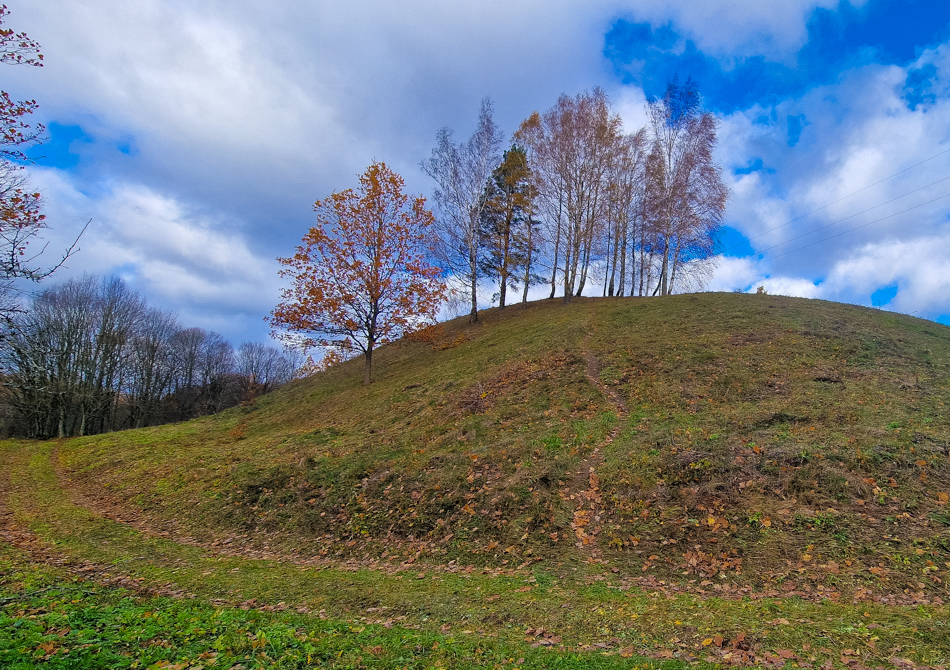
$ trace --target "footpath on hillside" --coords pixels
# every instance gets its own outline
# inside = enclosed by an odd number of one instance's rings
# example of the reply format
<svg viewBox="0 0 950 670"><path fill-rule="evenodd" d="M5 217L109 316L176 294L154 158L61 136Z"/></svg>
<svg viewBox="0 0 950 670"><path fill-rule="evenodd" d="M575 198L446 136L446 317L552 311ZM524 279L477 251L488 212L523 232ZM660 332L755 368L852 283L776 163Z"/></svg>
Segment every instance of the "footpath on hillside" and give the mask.
<svg viewBox="0 0 950 670"><path fill-rule="evenodd" d="M594 561L600 560L601 554L597 542L602 523L600 508L602 500L597 469L603 462L603 449L612 443L616 439L629 412L626 403L621 395L604 384L600 377L601 363L590 347L590 333L581 340L581 349L586 365L586 375L591 384L597 388L611 404L616 418L616 425L601 443L594 448L591 454L582 460L567 490L562 493L562 499L574 506L571 526L576 538L575 546Z"/></svg>

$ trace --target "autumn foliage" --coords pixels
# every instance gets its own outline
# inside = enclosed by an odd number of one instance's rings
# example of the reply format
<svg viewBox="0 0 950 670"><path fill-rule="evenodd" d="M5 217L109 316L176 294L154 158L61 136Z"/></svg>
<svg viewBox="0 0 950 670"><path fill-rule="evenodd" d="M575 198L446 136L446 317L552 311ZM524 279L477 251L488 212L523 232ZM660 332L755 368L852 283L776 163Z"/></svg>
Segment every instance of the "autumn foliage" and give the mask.
<svg viewBox="0 0 950 670"><path fill-rule="evenodd" d="M0 317L8 322L12 314L19 311L14 288L18 280L39 281L51 275L75 250L75 244L67 250L60 262L51 268L38 267L32 264L43 251L29 255L28 246L47 226L44 215L40 213L41 194L29 190L24 164L32 162L26 150L41 142L46 128L40 124L31 125L26 121L37 108L36 100L16 101L6 91L0 91ZM43 67L43 56L39 52L39 44L26 35L1 26L10 13L6 5L0 5L0 64L7 64Z"/></svg>
<svg viewBox="0 0 950 670"><path fill-rule="evenodd" d="M281 276L291 279L292 287L282 290L282 300L273 311L270 321L278 337L308 348L318 347L335 356L361 350L365 358L364 383L370 383L373 350L377 345L389 342L434 321L437 310L446 295L440 269L429 264L425 257L434 221L423 197L411 198L403 193L404 180L384 164L378 162L372 164L360 178L358 190L346 189L316 202L317 223L304 237L294 256L278 259L282 265Z"/></svg>
<svg viewBox="0 0 950 670"><path fill-rule="evenodd" d="M20 189L13 189L12 192L3 193L0 199L0 252L3 256L0 263L4 267L15 267L21 269L15 274L31 278L42 275L42 271L23 267L20 260L26 255L28 242L40 229L45 227L45 215L40 213L41 197L39 193L28 193Z"/></svg>
<svg viewBox="0 0 950 670"><path fill-rule="evenodd" d="M28 160L21 148L36 143L40 138L44 130L42 125L32 127L23 120L37 108L36 100L22 101L13 101L5 91L0 91L0 158L11 160ZM0 27L0 62L4 64L24 65L42 67L43 55L39 53L39 44L23 33L17 33L12 29ZM0 5L0 26L10 13L6 5Z"/></svg>

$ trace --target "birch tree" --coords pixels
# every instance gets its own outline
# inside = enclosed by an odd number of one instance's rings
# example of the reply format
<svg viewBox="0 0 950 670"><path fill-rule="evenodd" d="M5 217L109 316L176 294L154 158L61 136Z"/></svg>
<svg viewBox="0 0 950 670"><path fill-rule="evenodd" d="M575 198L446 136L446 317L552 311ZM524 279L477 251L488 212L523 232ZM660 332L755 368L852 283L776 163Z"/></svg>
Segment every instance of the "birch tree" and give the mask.
<svg viewBox="0 0 950 670"><path fill-rule="evenodd" d="M561 176L563 171L559 170L555 156L540 114L536 111L523 121L514 135L515 141L524 148L528 162L535 197L532 209L532 216L537 215L541 217L540 243L546 246L550 289L548 299L554 299L557 288L557 277L562 243L561 234L564 222L565 184Z"/></svg>
<svg viewBox="0 0 950 670"><path fill-rule="evenodd" d="M481 104L476 130L467 142L456 144L452 138L452 130L444 128L437 132L437 144L428 160L421 162L421 169L436 182L434 197L437 208L435 253L440 264L461 282L470 300L470 322L477 322L478 279L481 275L482 213L486 204L483 195L494 170L501 161L502 133L493 120L492 101L486 97Z"/></svg>
<svg viewBox="0 0 950 670"><path fill-rule="evenodd" d="M658 281L653 294L668 295L673 292L676 280L684 281L692 273L700 273L712 262L715 237L721 225L729 192L721 178L721 168L713 162L712 151L716 143L717 121L712 115L701 110L698 90L690 79L681 86L675 81L669 84L663 98L650 100L647 106L651 138L651 153L646 171L648 208L656 253L659 257Z"/></svg>
<svg viewBox="0 0 950 670"><path fill-rule="evenodd" d="M516 137L531 148L532 168L538 173L539 193L554 241L552 256L552 297L555 276L560 275L565 303L583 292L592 262L600 251L599 246L603 229L609 183L608 179L621 131L621 119L610 112L609 101L604 90L599 89L572 97L563 94L551 109L542 114L534 113L520 127Z"/></svg>
<svg viewBox="0 0 950 670"><path fill-rule="evenodd" d="M633 134L619 137L609 171L606 212L607 250L604 294L608 296L623 296L627 287L628 265L631 274L630 289L632 295L635 263L635 251L640 241L637 234L641 229L637 226L643 214L645 151L645 130L641 129Z"/></svg>

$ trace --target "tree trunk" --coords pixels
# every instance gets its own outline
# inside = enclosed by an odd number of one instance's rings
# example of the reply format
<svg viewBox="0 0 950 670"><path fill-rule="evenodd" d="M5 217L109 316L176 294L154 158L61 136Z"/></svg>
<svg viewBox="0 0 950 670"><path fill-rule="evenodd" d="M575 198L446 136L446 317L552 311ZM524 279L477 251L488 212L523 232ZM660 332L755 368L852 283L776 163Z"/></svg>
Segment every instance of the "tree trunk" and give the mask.
<svg viewBox="0 0 950 670"><path fill-rule="evenodd" d="M506 296L507 272L502 271L501 276L501 280L499 292L499 309L504 309L506 304Z"/></svg>
<svg viewBox="0 0 950 670"><path fill-rule="evenodd" d="M627 238L625 235L620 253L618 275L619 277L617 295L619 297L624 297L626 283L627 245Z"/></svg>
<svg viewBox="0 0 950 670"><path fill-rule="evenodd" d="M678 244L674 252L670 272L670 277L667 289L667 295L671 295L673 291L674 283L678 267L680 263L679 260L679 254L680 248Z"/></svg>
<svg viewBox="0 0 950 670"><path fill-rule="evenodd" d="M532 222L529 215L528 222L528 235L527 239L528 243L528 251L525 268L523 293L522 298L522 304L527 304L528 293L530 282L530 275L533 257L533 247Z"/></svg>
<svg viewBox="0 0 950 670"><path fill-rule="evenodd" d="M470 213L469 251L468 266L470 284L471 298L470 324L477 322L477 291L478 269L478 252L480 243L477 234L477 219L473 213Z"/></svg>
<svg viewBox="0 0 950 670"><path fill-rule="evenodd" d="M571 264L570 256L571 252L571 248L565 243L565 254L563 274L563 287L564 291L563 300L565 304L569 303L571 300L573 289L573 279L570 272Z"/></svg>
<svg viewBox="0 0 950 670"><path fill-rule="evenodd" d="M506 216L504 224L504 237L502 245L502 254L500 271L499 273L501 281L499 295L499 309L504 309L506 305L506 296L507 280L509 276L509 266L511 250L512 224L513 213L511 204L509 205L506 212Z"/></svg>
<svg viewBox="0 0 950 670"><path fill-rule="evenodd" d="M551 284L551 291L548 299L552 299L555 297L556 289L556 276L558 268L558 259L560 248L560 238L561 236L560 219L559 219L556 230L555 244L554 249L554 255L552 267Z"/></svg>
<svg viewBox="0 0 950 670"><path fill-rule="evenodd" d="M622 227L618 224L618 229L615 236L612 260L612 271L610 277L610 296L615 296L615 277L619 274L619 287L616 294L618 297L623 295L623 291L624 281L623 277L625 264L621 256L625 255L626 241L626 234L622 234L620 228Z"/></svg>
<svg viewBox="0 0 950 670"><path fill-rule="evenodd" d="M660 281L658 286L661 296L667 296L668 267L668 261L669 249L666 240L664 240L663 258L660 275Z"/></svg>
<svg viewBox="0 0 950 670"><path fill-rule="evenodd" d="M366 351L364 358L364 385L368 385L371 384L371 375L373 346L371 342Z"/></svg>
<svg viewBox="0 0 950 670"><path fill-rule="evenodd" d="M471 310L469 319L470 323L476 323L478 318L477 313L477 276L473 273L471 280Z"/></svg>
<svg viewBox="0 0 950 670"><path fill-rule="evenodd" d="M580 269L581 273L580 279L576 293L576 297L581 297L585 286L590 264L591 248L589 244L587 244L583 252L582 260Z"/></svg>

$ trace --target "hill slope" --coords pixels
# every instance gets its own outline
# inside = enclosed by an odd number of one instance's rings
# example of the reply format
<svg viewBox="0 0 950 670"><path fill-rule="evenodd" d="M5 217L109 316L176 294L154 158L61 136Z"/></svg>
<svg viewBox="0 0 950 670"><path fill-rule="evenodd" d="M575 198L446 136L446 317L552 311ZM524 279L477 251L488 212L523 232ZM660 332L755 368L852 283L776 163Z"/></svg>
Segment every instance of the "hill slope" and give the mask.
<svg viewBox="0 0 950 670"><path fill-rule="evenodd" d="M950 565L950 430L945 406L950 398L950 328L922 320L840 304L772 296L703 293L652 300L614 299L539 303L487 311L479 325L451 322L442 333L378 350L374 384L362 387L358 360L293 385L246 408L175 426L63 441L57 457L77 492L116 516L215 546L368 561L514 566L542 559L555 571L605 563L629 582L674 581L685 589L788 588L808 598L867 590L907 597L943 594Z"/></svg>

